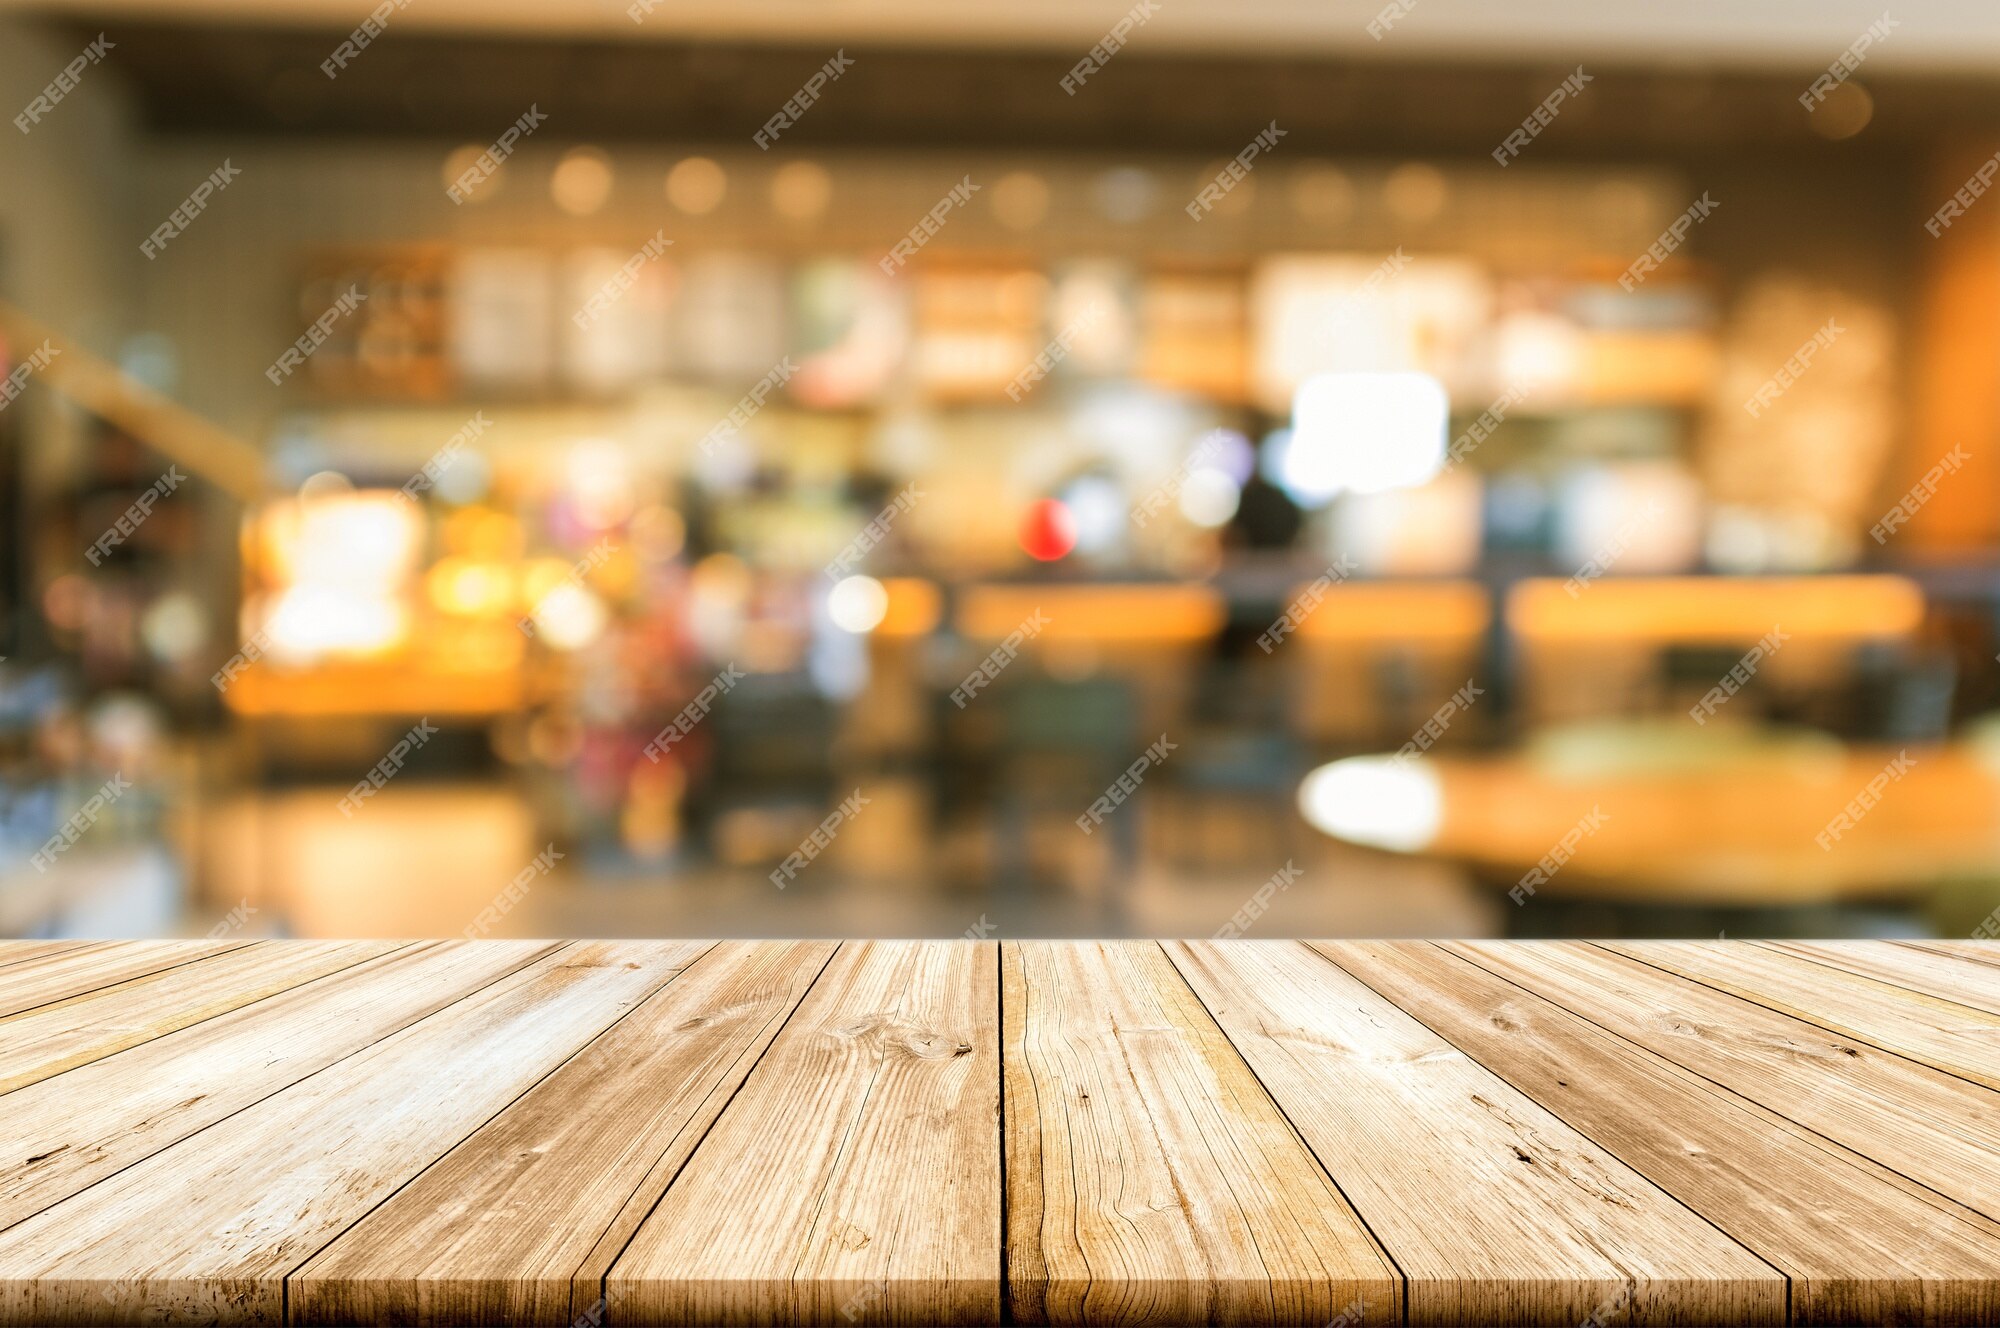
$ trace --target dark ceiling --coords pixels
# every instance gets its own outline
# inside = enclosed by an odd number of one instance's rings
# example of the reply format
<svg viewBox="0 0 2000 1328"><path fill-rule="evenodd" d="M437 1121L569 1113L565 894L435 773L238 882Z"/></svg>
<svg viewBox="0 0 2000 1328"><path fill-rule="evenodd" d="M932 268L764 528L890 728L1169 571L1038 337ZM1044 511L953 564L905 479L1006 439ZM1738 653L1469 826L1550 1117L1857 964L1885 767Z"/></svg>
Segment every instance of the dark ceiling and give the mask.
<svg viewBox="0 0 2000 1328"><path fill-rule="evenodd" d="M1575 65L1393 63L1383 59L1194 57L1125 50L1074 97L1057 87L1072 59L1048 52L845 47L854 66L824 92L825 113L807 115L785 138L785 148L936 148L1231 153L1273 118L1290 133L1295 151L1341 155L1483 156ZM484 141L535 103L561 138L740 146L833 52L823 47L502 38L388 31L330 81L319 68L347 32L116 21L117 67L137 92L144 121L155 130L301 135L420 136ZM1870 81L1876 119L1860 138L1834 144L1819 137L1799 103L1799 76L1723 71L1704 73L1604 66L1537 144L1537 158L1697 160L1782 156L1828 167L1893 160L1958 129L1971 136L2000 121L2000 91L1989 83L1936 78Z"/></svg>

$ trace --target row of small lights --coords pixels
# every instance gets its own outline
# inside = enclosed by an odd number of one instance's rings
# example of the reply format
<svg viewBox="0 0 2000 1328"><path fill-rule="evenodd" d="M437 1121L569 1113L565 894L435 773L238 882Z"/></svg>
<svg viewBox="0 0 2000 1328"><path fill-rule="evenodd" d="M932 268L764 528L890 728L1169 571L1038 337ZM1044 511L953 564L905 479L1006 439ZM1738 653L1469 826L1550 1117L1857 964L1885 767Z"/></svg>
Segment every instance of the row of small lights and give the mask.
<svg viewBox="0 0 2000 1328"><path fill-rule="evenodd" d="M581 146L566 150L549 179L552 199L563 212L580 217L594 215L608 202L615 178L610 158L601 148ZM1405 221L1428 222L1442 213L1449 187L1442 172L1427 163L1413 162L1392 169L1382 183L1382 201L1390 213ZM1345 172L1325 162L1309 162L1293 173L1290 185L1291 203L1301 215L1319 220L1339 219L1353 212L1356 190ZM806 221L825 213L833 190L830 172L812 161L791 161L778 167L770 181L771 205L780 215ZM713 158L692 155L677 162L666 174L664 188L668 200L685 215L704 216L719 208L728 190L727 171ZM1048 214L1049 182L1038 172L1017 169L994 180L989 200L996 219L1013 230L1028 230L1040 224ZM1159 182L1151 172L1129 165L1101 172L1095 190L1099 210L1109 221L1138 221L1153 210ZM1866 88L1852 80L1835 88L1809 126L1817 135L1836 141L1854 137L1872 121L1875 101ZM485 148L468 144L447 155L442 171L447 187L475 163ZM1224 199L1220 212L1241 211L1250 203L1253 182L1245 178ZM1212 180L1221 163L1212 163L1193 176L1193 188ZM499 177L470 197L476 203L501 191Z"/></svg>
<svg viewBox="0 0 2000 1328"><path fill-rule="evenodd" d="M594 216L608 204L616 178L610 156L596 147L580 146L565 151L549 177L550 196L559 210L576 217ZM1445 174L1435 166L1415 161L1391 169L1381 183L1381 202L1394 217L1411 222L1431 221L1443 213L1450 190ZM1354 213L1357 191L1346 171L1317 161L1295 169L1287 179L1291 206L1303 217L1324 221L1342 219ZM824 214L831 202L834 180L824 165L799 159L777 166L769 181L770 205L780 216L808 221ZM1146 218L1160 202L1161 181L1153 171L1128 166L1106 169L1094 180L1093 195L1098 211L1109 221L1130 223ZM729 172L712 157L690 156L671 166L664 179L664 196L683 215L704 216L716 211L728 194ZM987 197L995 219L1010 229L1028 230L1042 223L1048 215L1052 191L1041 172L1016 169L993 180ZM470 168L484 149L469 145L450 152L443 164L442 177L448 186ZM1219 211L1242 211L1252 201L1251 181L1245 179L1225 197ZM483 202L500 192L504 172L470 195L468 202ZM1214 178L1214 169L1191 175L1190 191Z"/></svg>

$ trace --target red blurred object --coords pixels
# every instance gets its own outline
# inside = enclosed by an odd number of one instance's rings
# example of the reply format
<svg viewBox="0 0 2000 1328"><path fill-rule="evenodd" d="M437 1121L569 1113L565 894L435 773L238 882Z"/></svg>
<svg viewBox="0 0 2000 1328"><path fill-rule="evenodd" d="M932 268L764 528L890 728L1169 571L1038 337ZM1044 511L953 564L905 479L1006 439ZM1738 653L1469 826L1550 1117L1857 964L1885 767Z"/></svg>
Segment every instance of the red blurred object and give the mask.
<svg viewBox="0 0 2000 1328"><path fill-rule="evenodd" d="M1023 518L1019 538L1020 547L1033 558L1045 562L1060 559L1072 550L1076 542L1076 524L1073 515L1063 503L1054 499L1041 499L1031 504Z"/></svg>

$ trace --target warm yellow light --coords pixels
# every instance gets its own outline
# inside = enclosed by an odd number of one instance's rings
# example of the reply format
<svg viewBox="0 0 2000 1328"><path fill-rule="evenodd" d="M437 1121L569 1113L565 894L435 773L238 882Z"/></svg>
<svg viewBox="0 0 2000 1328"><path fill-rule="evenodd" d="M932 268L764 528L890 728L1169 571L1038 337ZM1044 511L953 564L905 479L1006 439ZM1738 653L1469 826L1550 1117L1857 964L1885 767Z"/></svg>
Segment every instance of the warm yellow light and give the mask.
<svg viewBox="0 0 2000 1328"><path fill-rule="evenodd" d="M914 577L888 578L883 582L888 598L884 619L876 629L877 636L914 637L927 636L935 630L942 616L942 593L935 583Z"/></svg>
<svg viewBox="0 0 2000 1328"><path fill-rule="evenodd" d="M442 532L444 545L451 552L486 561L508 561L521 555L523 542L519 521L514 516L487 507L469 506L454 512L446 519Z"/></svg>
<svg viewBox="0 0 2000 1328"><path fill-rule="evenodd" d="M700 559L690 571L687 607L687 622L691 635L706 650L717 656L726 656L740 646L747 620L753 577L747 565L733 554L715 553Z"/></svg>
<svg viewBox="0 0 2000 1328"><path fill-rule="evenodd" d="M589 216L601 210L610 197L614 181L613 170L606 155L595 148L579 147L567 152L552 173L550 183L551 196L561 210L572 216Z"/></svg>
<svg viewBox="0 0 2000 1328"><path fill-rule="evenodd" d="M579 518L593 529L604 530L619 525L631 515L634 505L631 468L626 452L607 439L586 439L573 444L564 463L564 484Z"/></svg>
<svg viewBox="0 0 2000 1328"><path fill-rule="evenodd" d="M1532 644L1610 642L1732 645L1757 641L1776 626L1803 639L1832 640L1894 639L1914 633L1925 617L1925 597L1920 585L1899 576L1854 575L1801 577L1607 577L1589 582L1583 593L1573 593L1563 580L1536 577L1516 583L1509 592L1505 614L1511 629Z"/></svg>
<svg viewBox="0 0 2000 1328"><path fill-rule="evenodd" d="M1347 175L1336 167L1321 162L1302 167L1292 178L1290 191L1293 207L1301 214L1317 221L1344 221L1353 213L1355 202L1355 189Z"/></svg>
<svg viewBox="0 0 2000 1328"><path fill-rule="evenodd" d="M409 631L404 598L417 561L422 531L417 509L388 491L347 492L322 487L321 497L272 503L259 514L257 546L267 582L277 588L264 624L278 656L304 662L330 653L365 654L382 652L402 643Z"/></svg>
<svg viewBox="0 0 2000 1328"><path fill-rule="evenodd" d="M1390 171L1383 184L1383 201L1389 212L1400 220L1416 222L1431 221L1441 214L1448 200L1449 186L1443 174L1436 168L1424 163L1409 163Z"/></svg>
<svg viewBox="0 0 2000 1328"><path fill-rule="evenodd" d="M811 220L823 214L829 205L832 189L832 178L825 168L811 162L798 161L787 164L774 173L771 183L771 204L780 215L793 220Z"/></svg>
<svg viewBox="0 0 2000 1328"><path fill-rule="evenodd" d="M990 199L990 205L997 220L1008 229L1025 231L1037 226L1046 218L1050 203L1050 188L1042 175L1030 171L1014 171L995 181Z"/></svg>
<svg viewBox="0 0 2000 1328"><path fill-rule="evenodd" d="M436 564L426 576L426 588L431 601L444 613L472 616L496 614L505 611L511 599L512 578L503 566L449 556Z"/></svg>
<svg viewBox="0 0 2000 1328"><path fill-rule="evenodd" d="M686 534L685 521L678 512L658 504L645 507L634 515L628 532L634 547L650 560L662 561L676 557L685 546Z"/></svg>
<svg viewBox="0 0 2000 1328"><path fill-rule="evenodd" d="M388 587L403 581L414 567L421 533L415 509L386 491L370 491L277 506L270 515L277 524L274 542L281 548L280 564L289 569L291 579L300 583Z"/></svg>
<svg viewBox="0 0 2000 1328"><path fill-rule="evenodd" d="M706 215L720 205L726 195L727 177L722 167L710 158L696 156L683 159L671 169L666 177L665 191L669 201L678 209L690 215Z"/></svg>
<svg viewBox="0 0 2000 1328"><path fill-rule="evenodd" d="M1857 135L1871 123L1874 113L1874 98L1860 82L1850 80L1834 87L1816 107L1807 124L1816 132L1829 140L1840 141Z"/></svg>
<svg viewBox="0 0 2000 1328"><path fill-rule="evenodd" d="M974 641L1003 640L1031 616L1047 617L1036 639L1045 643L1061 640L1099 643L1158 644L1207 640L1224 627L1227 612L1219 594L1208 585L1124 584L1037 586L994 584L967 587L957 598L956 622L960 632Z"/></svg>
<svg viewBox="0 0 2000 1328"><path fill-rule="evenodd" d="M1298 635L1308 640L1342 644L1421 643L1472 643L1488 629L1491 612L1488 591L1474 582L1453 580L1385 581L1346 581L1317 589L1308 581L1288 590L1287 603L1301 602L1301 596L1316 595L1316 605L1297 627Z"/></svg>
<svg viewBox="0 0 2000 1328"><path fill-rule="evenodd" d="M365 581L375 585L402 582L417 564L422 533L413 509L384 494L362 496L324 507L307 518L309 565L328 580Z"/></svg>
<svg viewBox="0 0 2000 1328"><path fill-rule="evenodd" d="M630 544L618 544L607 549L600 547L590 555L595 561L588 575L589 584L608 599L615 602L629 595L637 585L641 565Z"/></svg>
<svg viewBox="0 0 2000 1328"><path fill-rule="evenodd" d="M293 587L279 594L262 629L270 640L273 657L303 664L331 654L365 655L384 653L403 643L409 632L403 605L390 598L354 588L307 584Z"/></svg>
<svg viewBox="0 0 2000 1328"><path fill-rule="evenodd" d="M589 590L572 582L565 582L556 586L536 604L531 616L539 638L554 649L570 651L579 650L595 641L602 633L610 617L602 601Z"/></svg>
<svg viewBox="0 0 2000 1328"><path fill-rule="evenodd" d="M560 559L548 558L539 558L530 562L522 571L522 587L524 599L529 606L536 604L562 583L571 577L573 565Z"/></svg>
<svg viewBox="0 0 2000 1328"><path fill-rule="evenodd" d="M442 184L448 190L452 190L466 173L474 169L488 149L480 144L468 144L455 149L445 158L441 170ZM476 203L484 202L504 188L505 172L497 172L479 182L479 186L452 196L460 201Z"/></svg>
<svg viewBox="0 0 2000 1328"><path fill-rule="evenodd" d="M746 563L735 555L726 553L714 553L701 558L692 569L691 576L695 590L701 593L740 598L746 598L751 587L753 577Z"/></svg>

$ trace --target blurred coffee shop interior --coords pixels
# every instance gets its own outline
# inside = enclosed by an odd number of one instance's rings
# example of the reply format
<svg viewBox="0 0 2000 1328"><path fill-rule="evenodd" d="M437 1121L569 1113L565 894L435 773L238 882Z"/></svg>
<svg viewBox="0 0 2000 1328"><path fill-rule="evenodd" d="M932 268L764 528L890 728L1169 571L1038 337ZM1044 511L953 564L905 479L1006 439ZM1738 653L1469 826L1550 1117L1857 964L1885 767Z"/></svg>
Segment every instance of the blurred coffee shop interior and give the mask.
<svg viewBox="0 0 2000 1328"><path fill-rule="evenodd" d="M2000 201L1981 201L2000 142L2000 14L1980 0L1880 6L1171 0L962 9L898 0L732 3L74 0L1 15L0 250L0 935L1990 935L2000 882Z"/></svg>

